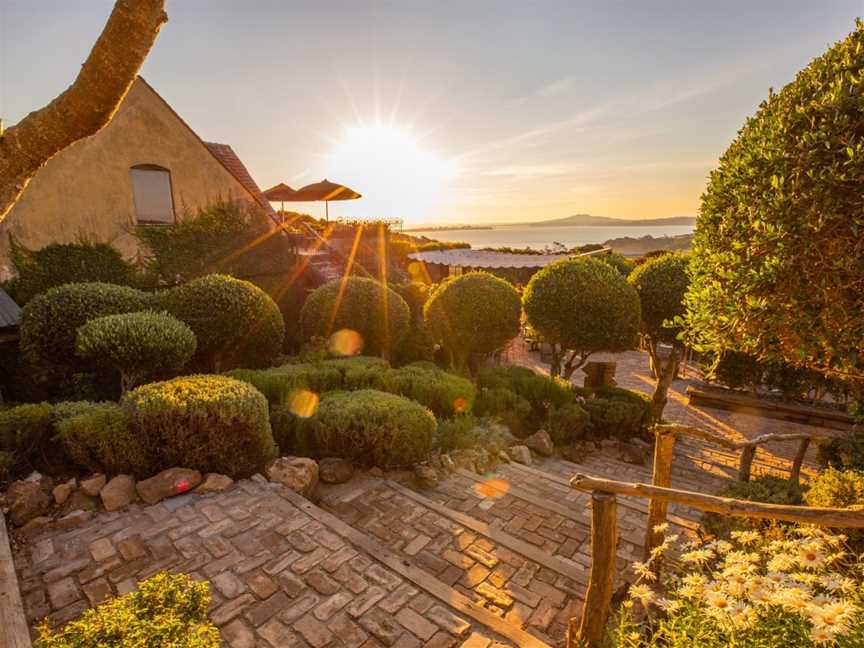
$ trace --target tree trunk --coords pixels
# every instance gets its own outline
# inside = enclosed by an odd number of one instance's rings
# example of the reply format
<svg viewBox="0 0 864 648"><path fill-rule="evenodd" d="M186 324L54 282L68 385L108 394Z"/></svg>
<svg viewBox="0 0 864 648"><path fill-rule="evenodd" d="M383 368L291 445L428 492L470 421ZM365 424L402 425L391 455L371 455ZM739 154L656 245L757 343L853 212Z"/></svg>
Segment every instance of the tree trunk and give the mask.
<svg viewBox="0 0 864 648"><path fill-rule="evenodd" d="M673 345L668 358L665 363L658 362L657 366L659 374L652 398L651 413L653 422L659 422L668 399L667 398L668 390L672 383L677 372L680 361L680 350L678 345ZM655 355L656 357L656 343L652 343Z"/></svg>
<svg viewBox="0 0 864 648"><path fill-rule="evenodd" d="M164 8L165 0L117 0L110 17L73 84L46 106L28 115L0 136L0 222L6 216L38 170L55 155L73 143L95 133L108 124L129 90L167 17Z"/></svg>

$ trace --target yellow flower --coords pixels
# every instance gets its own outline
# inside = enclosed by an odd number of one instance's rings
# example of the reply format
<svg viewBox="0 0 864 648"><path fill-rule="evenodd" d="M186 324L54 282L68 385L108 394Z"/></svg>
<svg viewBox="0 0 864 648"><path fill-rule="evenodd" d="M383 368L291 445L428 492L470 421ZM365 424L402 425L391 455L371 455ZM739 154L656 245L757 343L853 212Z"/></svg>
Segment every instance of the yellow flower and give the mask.
<svg viewBox="0 0 864 648"><path fill-rule="evenodd" d="M730 599L725 593L718 591L707 591L705 594L705 601L711 610L712 609L725 612L729 610L732 605L732 601Z"/></svg>
<svg viewBox="0 0 864 648"><path fill-rule="evenodd" d="M782 572L791 570L797 563L789 556L785 554L776 554L768 561L767 566L768 570L772 572Z"/></svg>
<svg viewBox="0 0 864 648"><path fill-rule="evenodd" d="M706 563L715 557L715 555L713 551L709 549L695 549L681 555L680 560L683 562L695 563L701 565Z"/></svg>
<svg viewBox="0 0 864 648"><path fill-rule="evenodd" d="M848 622L854 615L856 610L853 604L842 601L834 601L821 605L812 605L807 608L807 614L811 620L814 626L830 629L834 634L841 633L848 629Z"/></svg>
<svg viewBox="0 0 864 648"><path fill-rule="evenodd" d="M639 578L641 580L652 582L656 580L656 575L649 566L641 562L634 562L632 565L632 570Z"/></svg>
<svg viewBox="0 0 864 648"><path fill-rule="evenodd" d="M630 587L629 591L630 599L639 600L643 607L646 607L656 599L656 596L652 589L646 585L641 585L637 584Z"/></svg>
<svg viewBox="0 0 864 648"><path fill-rule="evenodd" d="M810 634L810 638L812 642L818 645L830 642L834 639L834 634L824 627L812 627Z"/></svg>
<svg viewBox="0 0 864 648"><path fill-rule="evenodd" d="M756 543L761 539L761 535L755 531L733 531L730 536L743 545L748 545Z"/></svg>
<svg viewBox="0 0 864 648"><path fill-rule="evenodd" d="M665 533L668 529L670 524L666 523L662 523L654 526L653 529L654 532L659 534L660 533Z"/></svg>
<svg viewBox="0 0 864 648"><path fill-rule="evenodd" d="M799 549L797 557L797 562L801 567L806 568L814 569L823 565L825 561L825 555L821 549L821 545L815 541L804 545Z"/></svg>

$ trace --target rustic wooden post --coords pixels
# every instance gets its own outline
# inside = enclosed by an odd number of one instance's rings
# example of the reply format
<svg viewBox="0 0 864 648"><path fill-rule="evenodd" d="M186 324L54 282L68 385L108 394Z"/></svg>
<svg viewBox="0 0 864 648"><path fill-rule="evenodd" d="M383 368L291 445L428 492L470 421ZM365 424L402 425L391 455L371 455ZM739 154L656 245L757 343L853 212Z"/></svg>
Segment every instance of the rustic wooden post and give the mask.
<svg viewBox="0 0 864 648"><path fill-rule="evenodd" d="M652 485L667 488L671 486L671 481L674 447L676 439L675 434L668 431L658 430L655 437L655 444L653 466ZM644 560L648 560L652 550L663 542L663 533L654 532L655 527L662 524L666 521L668 502L657 498L650 498L647 523Z"/></svg>
<svg viewBox="0 0 864 648"><path fill-rule="evenodd" d="M799 485L801 468L811 441L811 438L803 438L801 441L797 452L793 462L790 474L790 482L796 485Z"/></svg>
<svg viewBox="0 0 864 648"><path fill-rule="evenodd" d="M755 456L756 449L756 445L746 445L742 449L739 466L739 481L746 482L750 482L752 464Z"/></svg>
<svg viewBox="0 0 864 648"><path fill-rule="evenodd" d="M567 648L576 648L584 643L591 647L599 645L603 638L611 606L616 572L617 528L617 500L614 494L606 492L592 492L592 561L588 585L581 620L577 628L576 618L570 620L567 641Z"/></svg>

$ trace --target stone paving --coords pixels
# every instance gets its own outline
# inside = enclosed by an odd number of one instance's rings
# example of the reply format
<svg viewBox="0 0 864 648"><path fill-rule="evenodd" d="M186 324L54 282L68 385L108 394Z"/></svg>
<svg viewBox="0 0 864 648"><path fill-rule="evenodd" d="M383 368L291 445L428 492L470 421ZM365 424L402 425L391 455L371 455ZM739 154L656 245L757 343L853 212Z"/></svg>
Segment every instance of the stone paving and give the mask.
<svg viewBox="0 0 864 648"><path fill-rule="evenodd" d="M162 570L185 572L210 581L212 596L211 619L221 630L225 645L235 647L270 646L374 648L382 646L439 648L461 645L483 648L513 646L478 628L465 618L360 551L281 496L284 487L264 482L245 480L224 493L200 496L192 493L146 507L134 505L124 512L101 514L76 529L44 533L15 558L28 621L35 625L45 616L53 626L77 617L88 607L135 588L136 582Z"/></svg>

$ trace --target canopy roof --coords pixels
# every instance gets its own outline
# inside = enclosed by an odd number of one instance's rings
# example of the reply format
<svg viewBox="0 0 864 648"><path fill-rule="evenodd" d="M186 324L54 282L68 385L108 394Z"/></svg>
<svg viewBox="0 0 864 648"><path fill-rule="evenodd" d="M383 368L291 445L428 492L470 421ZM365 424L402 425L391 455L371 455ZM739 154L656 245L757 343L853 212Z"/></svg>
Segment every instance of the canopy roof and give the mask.
<svg viewBox="0 0 864 648"><path fill-rule="evenodd" d="M507 253L488 250L460 249L418 252L407 255L409 259L427 263L454 266L478 268L541 268L556 262L577 255L569 254L529 254Z"/></svg>

